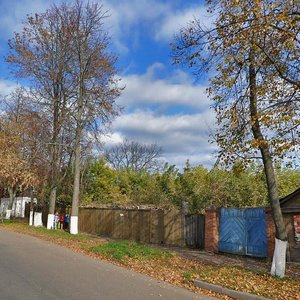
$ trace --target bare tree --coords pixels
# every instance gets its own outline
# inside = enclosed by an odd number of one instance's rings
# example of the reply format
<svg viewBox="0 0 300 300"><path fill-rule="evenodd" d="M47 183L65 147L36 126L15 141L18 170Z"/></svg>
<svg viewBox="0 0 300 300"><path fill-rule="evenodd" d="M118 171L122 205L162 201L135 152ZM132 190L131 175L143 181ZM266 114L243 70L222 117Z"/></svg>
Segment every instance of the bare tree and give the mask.
<svg viewBox="0 0 300 300"><path fill-rule="evenodd" d="M138 142L126 140L124 142L117 145L111 148L105 152L105 158L108 163L116 170L123 169L130 169L135 171L139 171L143 170L152 171L157 169L160 165L158 158L162 155L162 148L156 144L143 144Z"/></svg>

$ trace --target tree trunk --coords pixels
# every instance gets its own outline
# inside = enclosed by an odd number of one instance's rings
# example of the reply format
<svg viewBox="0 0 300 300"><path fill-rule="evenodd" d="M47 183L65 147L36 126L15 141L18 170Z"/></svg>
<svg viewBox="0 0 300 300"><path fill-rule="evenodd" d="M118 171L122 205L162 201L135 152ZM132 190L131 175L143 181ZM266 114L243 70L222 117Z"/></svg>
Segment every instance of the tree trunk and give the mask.
<svg viewBox="0 0 300 300"><path fill-rule="evenodd" d="M8 188L9 194L9 200L8 207L6 211L6 217L4 218L8 219L11 219L12 214L12 210L15 199L16 193L16 189L14 187L10 187Z"/></svg>
<svg viewBox="0 0 300 300"><path fill-rule="evenodd" d="M34 205L33 200L34 202L33 187L30 192L30 199L31 197L30 201L29 218L29 226L33 226L34 222Z"/></svg>
<svg viewBox="0 0 300 300"><path fill-rule="evenodd" d="M57 186L52 186L51 188L49 200L49 208L47 222L47 229L53 229L54 227L54 218L55 208L56 198Z"/></svg>
<svg viewBox="0 0 300 300"><path fill-rule="evenodd" d="M75 146L75 152L74 173L73 191L72 206L71 214L70 233L73 234L78 234L78 215L79 207L78 209L79 204L80 188L80 180L81 158L81 147L80 143L81 139L81 133L82 131L80 125L77 125L76 131Z"/></svg>
<svg viewBox="0 0 300 300"><path fill-rule="evenodd" d="M70 225L70 234L78 234L78 217L79 207L80 185L80 180L81 158L81 146L82 126L82 122L84 94L84 77L81 70L80 72L77 102L76 121L75 152L74 173L73 190L72 205ZM80 66L82 66L81 53L79 49L79 56Z"/></svg>
<svg viewBox="0 0 300 300"><path fill-rule="evenodd" d="M275 250L273 258L271 274L281 277L284 277L285 271L287 241L287 235L285 225L284 225L282 213L279 200L278 190L273 163L268 141L264 138L262 133L258 115L257 102L257 95L256 72L254 62L254 53L251 49L249 59L250 63L249 70L250 102L250 109L252 130L254 138L258 141L260 151L262 156L268 191L268 195L273 215L276 231L275 246Z"/></svg>
<svg viewBox="0 0 300 300"><path fill-rule="evenodd" d="M49 202L49 208L47 222L47 229L53 229L55 208L57 188L58 176L58 171L59 149L58 142L59 130L60 130L58 122L59 122L59 108L58 104L59 104L58 98L54 100L53 109L54 107L53 116L53 135L51 141L51 168L50 173L51 171L51 176L50 180L51 184Z"/></svg>

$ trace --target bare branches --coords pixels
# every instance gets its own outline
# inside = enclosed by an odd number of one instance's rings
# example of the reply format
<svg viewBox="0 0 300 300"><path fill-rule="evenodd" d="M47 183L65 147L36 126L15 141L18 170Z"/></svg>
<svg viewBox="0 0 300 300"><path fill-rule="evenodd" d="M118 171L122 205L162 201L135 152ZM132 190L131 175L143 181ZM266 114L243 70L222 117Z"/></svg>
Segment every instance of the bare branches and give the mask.
<svg viewBox="0 0 300 300"><path fill-rule="evenodd" d="M120 144L113 147L105 152L105 159L113 168L117 170L124 169L138 171L144 170L149 171L157 170L159 166L158 158L162 155L162 148L156 144L152 144L148 145L126 140Z"/></svg>

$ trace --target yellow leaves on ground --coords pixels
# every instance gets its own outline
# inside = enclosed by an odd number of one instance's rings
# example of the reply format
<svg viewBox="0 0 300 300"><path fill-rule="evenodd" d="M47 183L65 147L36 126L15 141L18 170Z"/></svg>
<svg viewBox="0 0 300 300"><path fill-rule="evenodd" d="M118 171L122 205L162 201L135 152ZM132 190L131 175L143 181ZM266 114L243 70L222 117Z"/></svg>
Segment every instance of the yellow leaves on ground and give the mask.
<svg viewBox="0 0 300 300"><path fill-rule="evenodd" d="M213 267L204 269L198 271L198 279L212 283L221 285L231 289L247 292L267 297L273 299L300 299L300 281L298 280L289 278L281 279L273 277L268 274L263 272L259 273L248 271L235 267L226 266L217 268Z"/></svg>

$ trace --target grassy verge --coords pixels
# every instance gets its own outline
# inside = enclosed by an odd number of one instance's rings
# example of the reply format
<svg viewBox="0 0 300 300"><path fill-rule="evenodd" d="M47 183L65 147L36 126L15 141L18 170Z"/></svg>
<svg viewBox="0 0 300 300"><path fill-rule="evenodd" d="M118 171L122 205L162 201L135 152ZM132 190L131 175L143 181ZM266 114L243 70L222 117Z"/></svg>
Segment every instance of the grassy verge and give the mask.
<svg viewBox="0 0 300 300"><path fill-rule="evenodd" d="M17 232L34 236L70 248L75 251L84 253L95 258L107 260L124 267L143 273L179 286L185 287L194 291L198 291L224 299L230 299L227 297L194 287L193 281L197 279L216 284L229 288L237 290L267 297L271 299L300 299L300 280L288 278L281 279L273 277L266 273L261 272L257 273L241 268L229 266L218 266L206 264L196 261L189 260L169 251L163 251L156 247L149 246L127 241L109 242L98 237L85 235L73 235L59 230L55 231L42 228L29 227L25 224L10 222L0 223L0 229L3 228Z"/></svg>
<svg viewBox="0 0 300 300"><path fill-rule="evenodd" d="M0 222L0 226L1 225L9 229L9 228L13 229L18 232L19 231L22 233L30 233L34 235L41 236L47 236L51 238L79 241L86 241L88 240L88 236L80 234L76 235L72 235L62 230L48 230L44 227L30 227L25 223L19 221L9 220L4 220L2 224Z"/></svg>
<svg viewBox="0 0 300 300"><path fill-rule="evenodd" d="M122 260L130 257L135 259L142 260L154 259L158 258L167 257L172 257L171 253L167 251L162 251L157 248L144 245L133 242L125 241L120 241L118 242L109 242L105 244L100 244L96 246L90 247L89 250L95 253L104 255L117 260Z"/></svg>

